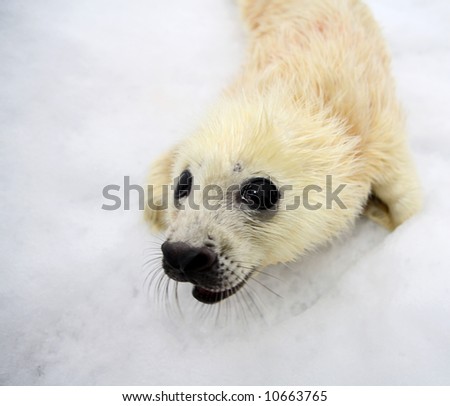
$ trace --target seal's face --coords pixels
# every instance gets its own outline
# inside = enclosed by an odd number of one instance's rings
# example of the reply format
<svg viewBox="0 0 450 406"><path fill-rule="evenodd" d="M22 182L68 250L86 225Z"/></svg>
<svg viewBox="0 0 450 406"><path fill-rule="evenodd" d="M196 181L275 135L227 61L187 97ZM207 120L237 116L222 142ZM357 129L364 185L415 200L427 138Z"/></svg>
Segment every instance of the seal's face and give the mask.
<svg viewBox="0 0 450 406"><path fill-rule="evenodd" d="M268 175L247 173L239 162L219 172L213 170L212 166L217 167L218 160L199 164L191 160L185 164L185 168L175 180L173 187L173 204L170 210L170 226L168 230L166 242L162 243L163 267L166 275L179 282L189 282L194 285L193 294L196 299L205 303L214 303L226 298L239 290L266 261L258 235L269 233L270 225L277 213L281 197L281 193L276 181Z"/></svg>
<svg viewBox="0 0 450 406"><path fill-rule="evenodd" d="M262 108L243 108L241 103L220 111L210 123L156 162L149 183L155 187L148 200L159 205L164 199L168 204L160 211L147 208L147 217L152 224L166 232L166 240L162 245L162 266L166 275L176 281L193 283L193 297L204 303L215 303L237 292L264 267L275 263L292 261L306 250L313 248L345 228L354 217L360 200L356 185L347 187L342 195L350 209L327 208L325 194L317 192L326 190L327 175L331 174L342 183L341 170L346 176L352 170L341 157L356 145L357 140L350 141L342 147L336 140L341 134L341 128L319 117L313 117L299 129L279 128L261 112ZM302 202L303 191L312 185L315 192L309 194L308 208Z"/></svg>

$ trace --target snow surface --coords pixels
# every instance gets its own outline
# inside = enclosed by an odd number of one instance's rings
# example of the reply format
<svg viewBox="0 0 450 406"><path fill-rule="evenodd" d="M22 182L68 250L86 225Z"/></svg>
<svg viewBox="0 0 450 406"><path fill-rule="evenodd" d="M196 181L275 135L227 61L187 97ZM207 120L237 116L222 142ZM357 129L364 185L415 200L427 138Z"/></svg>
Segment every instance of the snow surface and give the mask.
<svg viewBox="0 0 450 406"><path fill-rule="evenodd" d="M162 237L151 236L138 210L101 211L103 186L112 183L122 185L125 174L135 183L142 183L150 162L170 145L194 129L205 111L241 67L246 39L233 0L152 1L100 0L9 0L0 4L1 262L0 309L0 384L276 385L403 384L450 384L450 212L450 133L450 3L446 0L374 0L368 1L383 28L392 51L399 93L407 112L411 144L424 185L425 205L423 212L390 234L362 218L350 235L296 263L271 269L276 279L264 275L251 286L263 317L257 316L249 301L231 299L215 307L194 303L188 285L179 288L180 317L171 285L167 296L144 280L150 268L142 265L155 254Z"/></svg>

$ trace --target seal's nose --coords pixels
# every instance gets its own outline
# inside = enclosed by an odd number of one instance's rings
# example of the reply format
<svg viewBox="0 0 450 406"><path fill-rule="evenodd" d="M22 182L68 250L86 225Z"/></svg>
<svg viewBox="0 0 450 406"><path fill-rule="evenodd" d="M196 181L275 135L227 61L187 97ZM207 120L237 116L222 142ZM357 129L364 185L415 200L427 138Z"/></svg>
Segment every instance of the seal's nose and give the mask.
<svg viewBox="0 0 450 406"><path fill-rule="evenodd" d="M163 254L163 258L170 267L184 275L188 280L195 281L198 276L202 277L201 273L211 268L217 259L217 254L205 247L194 247L182 242L167 242L167 241L162 244L161 249Z"/></svg>

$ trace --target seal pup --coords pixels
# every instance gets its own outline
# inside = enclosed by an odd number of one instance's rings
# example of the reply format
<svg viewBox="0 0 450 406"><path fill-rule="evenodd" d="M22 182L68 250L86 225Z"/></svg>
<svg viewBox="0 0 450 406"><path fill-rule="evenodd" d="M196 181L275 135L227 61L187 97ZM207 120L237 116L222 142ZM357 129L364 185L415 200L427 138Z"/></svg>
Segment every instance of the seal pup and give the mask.
<svg viewBox="0 0 450 406"><path fill-rule="evenodd" d="M239 291L255 273L272 264L290 262L348 230L362 213L391 231L417 212L421 205L420 188L406 140L403 116L396 97L389 56L379 28L366 5L357 0L240 0L239 6L249 34L248 56L241 73L195 132L172 148L153 163L149 178L148 204L145 211L146 218L155 230L166 231L167 240L162 244L162 266L169 279L193 284L193 296L201 302L210 304L218 302Z"/></svg>

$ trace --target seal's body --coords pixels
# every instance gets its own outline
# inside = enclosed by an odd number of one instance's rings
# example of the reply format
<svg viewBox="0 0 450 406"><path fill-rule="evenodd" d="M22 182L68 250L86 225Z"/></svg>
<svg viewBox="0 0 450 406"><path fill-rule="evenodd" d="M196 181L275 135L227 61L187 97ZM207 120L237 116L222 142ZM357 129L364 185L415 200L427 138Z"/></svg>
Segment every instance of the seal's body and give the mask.
<svg viewBox="0 0 450 406"><path fill-rule="evenodd" d="M167 230L168 237L162 248L164 270L172 279L194 283L194 297L205 303L217 302L240 289L254 272L270 264L290 261L347 230L362 212L391 231L420 209L420 190L405 138L404 121L396 98L389 59L382 36L367 7L358 0L242 0L239 4L250 35L248 58L242 72L204 122L198 131L156 161L150 176L150 184L154 186L149 198L153 206L164 201L165 185L173 185L167 210L146 209L147 218L156 228ZM213 211L204 207L207 185L216 185L220 190ZM330 193L337 190L340 198L330 202Z"/></svg>

